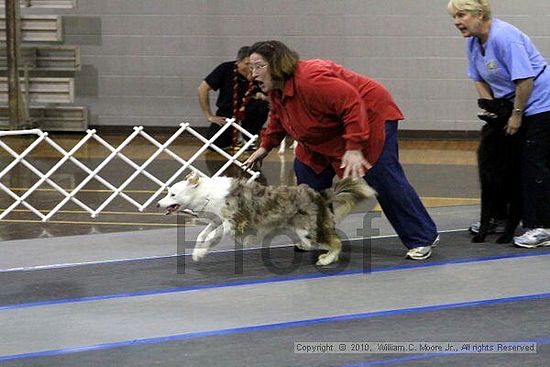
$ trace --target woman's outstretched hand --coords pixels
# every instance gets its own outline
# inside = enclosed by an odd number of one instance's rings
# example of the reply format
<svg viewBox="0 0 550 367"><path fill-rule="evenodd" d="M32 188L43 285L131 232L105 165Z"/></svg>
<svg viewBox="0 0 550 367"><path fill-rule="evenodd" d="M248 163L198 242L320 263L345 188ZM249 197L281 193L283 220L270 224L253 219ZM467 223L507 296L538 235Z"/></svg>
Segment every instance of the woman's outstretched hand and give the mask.
<svg viewBox="0 0 550 367"><path fill-rule="evenodd" d="M372 166L365 158L363 154L360 150L347 150L342 159L341 168L344 168L344 173L343 178L350 177L354 179L363 177L366 173Z"/></svg>
<svg viewBox="0 0 550 367"><path fill-rule="evenodd" d="M258 168L261 167L262 160L267 156L268 152L265 148L261 147L260 147L250 155L250 157L243 162L243 164L246 169L251 169L258 165Z"/></svg>

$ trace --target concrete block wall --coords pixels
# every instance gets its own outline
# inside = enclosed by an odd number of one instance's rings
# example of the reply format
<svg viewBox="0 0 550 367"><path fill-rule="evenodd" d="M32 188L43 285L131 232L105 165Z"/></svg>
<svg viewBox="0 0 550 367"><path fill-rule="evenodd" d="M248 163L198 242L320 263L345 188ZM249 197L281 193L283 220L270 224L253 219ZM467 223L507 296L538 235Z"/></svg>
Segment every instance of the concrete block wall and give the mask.
<svg viewBox="0 0 550 367"><path fill-rule="evenodd" d="M80 0L78 9L64 15L65 44L81 45L83 67L76 80L77 103L88 107L91 112L90 124L97 126L176 126L179 122L188 121L194 126L206 126L197 101L196 89L201 80L220 62L233 59L239 46L267 39L280 39L299 52L303 58L328 58L383 82L391 90L407 117L401 129L463 131L478 130L480 125L476 118L475 93L471 82L467 80L464 42L446 11L446 0L170 0ZM550 58L550 7L547 0L493 0L495 15L518 26L534 39L542 54Z"/></svg>

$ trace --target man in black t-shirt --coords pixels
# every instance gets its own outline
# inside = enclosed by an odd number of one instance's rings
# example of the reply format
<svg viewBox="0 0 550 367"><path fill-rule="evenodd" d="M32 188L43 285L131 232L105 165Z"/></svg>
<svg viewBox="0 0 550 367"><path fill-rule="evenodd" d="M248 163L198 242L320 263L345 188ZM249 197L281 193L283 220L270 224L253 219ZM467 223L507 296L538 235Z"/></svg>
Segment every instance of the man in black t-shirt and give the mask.
<svg viewBox="0 0 550 367"><path fill-rule="evenodd" d="M248 54L249 47L245 46L239 49L236 61L228 61L217 66L201 83L198 88L199 102L204 115L210 124L207 134L207 138L211 138L225 123L226 118L235 117L247 131L253 134L258 134L266 121L269 110L268 97L260 91L251 78ZM215 141L216 145L222 148L227 148L231 146L233 141L233 129L228 129ZM217 110L215 116L211 111L209 95L211 90L218 91L218 97L216 102Z"/></svg>

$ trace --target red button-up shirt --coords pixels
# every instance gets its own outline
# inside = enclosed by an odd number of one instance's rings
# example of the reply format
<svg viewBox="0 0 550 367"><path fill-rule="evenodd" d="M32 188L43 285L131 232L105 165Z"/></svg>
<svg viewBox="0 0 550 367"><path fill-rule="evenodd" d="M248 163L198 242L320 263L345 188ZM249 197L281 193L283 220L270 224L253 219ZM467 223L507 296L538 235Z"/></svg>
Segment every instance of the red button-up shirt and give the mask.
<svg viewBox="0 0 550 367"><path fill-rule="evenodd" d="M274 90L269 93L271 101L270 121L262 138L261 146L269 151L279 145L286 134L300 142L295 152L298 159L318 173L324 170L328 165L332 165L336 173L341 177L344 171L340 167L342 158L346 150L361 150L366 158L371 164L375 164L382 152L385 136L385 122L403 120L403 115L385 87L379 83L327 60L300 60L294 76L284 82L283 90Z"/></svg>

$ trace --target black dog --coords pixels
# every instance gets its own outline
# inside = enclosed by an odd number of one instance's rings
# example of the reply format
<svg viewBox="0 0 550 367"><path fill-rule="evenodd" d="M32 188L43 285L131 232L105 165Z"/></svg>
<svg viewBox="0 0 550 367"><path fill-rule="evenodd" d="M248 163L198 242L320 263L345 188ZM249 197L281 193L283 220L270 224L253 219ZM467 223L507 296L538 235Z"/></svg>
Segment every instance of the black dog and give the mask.
<svg viewBox="0 0 550 367"><path fill-rule="evenodd" d="M504 216L506 220L505 232L497 239L497 243L511 243L516 228L521 220L521 172L522 128L515 135L506 135L505 127L513 109L513 104L509 99L496 99L478 99L478 106L485 111L477 116L486 122L481 131L481 138L477 153L479 173L481 188L481 215L479 232L473 237L472 242L484 242L490 227L491 219Z"/></svg>

